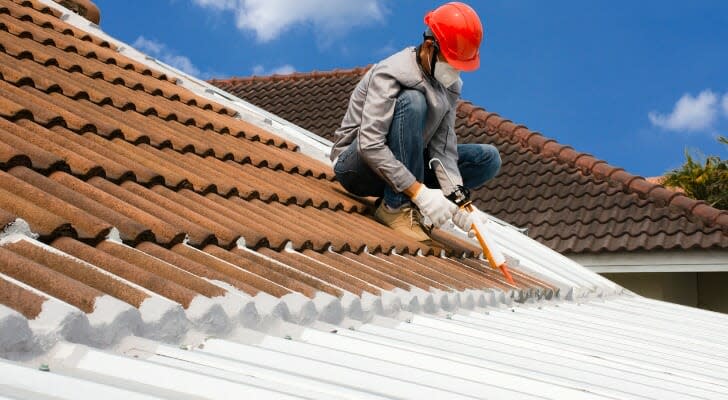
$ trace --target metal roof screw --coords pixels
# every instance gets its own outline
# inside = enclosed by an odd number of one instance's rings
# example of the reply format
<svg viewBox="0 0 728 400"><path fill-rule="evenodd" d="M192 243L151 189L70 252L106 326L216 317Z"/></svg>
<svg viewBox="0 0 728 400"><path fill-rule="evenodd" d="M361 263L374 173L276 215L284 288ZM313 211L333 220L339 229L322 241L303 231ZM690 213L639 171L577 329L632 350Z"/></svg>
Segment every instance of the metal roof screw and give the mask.
<svg viewBox="0 0 728 400"><path fill-rule="evenodd" d="M510 310L515 313L515 308L514 308L512 309Z"/></svg>
<svg viewBox="0 0 728 400"><path fill-rule="evenodd" d="M41 364L39 368L40 371L45 372L50 372L50 368L49 368L48 364Z"/></svg>
<svg viewBox="0 0 728 400"><path fill-rule="evenodd" d="M288 340L292 340L292 339L291 335L286 335L285 334L284 339Z"/></svg>
<svg viewBox="0 0 728 400"><path fill-rule="evenodd" d="M408 318L404 320L406 321L404 322L408 323L412 323L412 322L411 318Z"/></svg>
<svg viewBox="0 0 728 400"><path fill-rule="evenodd" d="M444 317L447 318L445 319L452 320L452 314L450 314L449 313Z"/></svg>
<svg viewBox="0 0 728 400"><path fill-rule="evenodd" d="M352 331L355 331L356 330L354 326L349 326L349 327L348 329Z"/></svg>
<svg viewBox="0 0 728 400"><path fill-rule="evenodd" d="M338 332L338 330L336 329L334 329L330 331L330 333L337 334Z"/></svg>
<svg viewBox="0 0 728 400"><path fill-rule="evenodd" d="M204 349L204 343L200 343L198 346L199 349Z"/></svg>

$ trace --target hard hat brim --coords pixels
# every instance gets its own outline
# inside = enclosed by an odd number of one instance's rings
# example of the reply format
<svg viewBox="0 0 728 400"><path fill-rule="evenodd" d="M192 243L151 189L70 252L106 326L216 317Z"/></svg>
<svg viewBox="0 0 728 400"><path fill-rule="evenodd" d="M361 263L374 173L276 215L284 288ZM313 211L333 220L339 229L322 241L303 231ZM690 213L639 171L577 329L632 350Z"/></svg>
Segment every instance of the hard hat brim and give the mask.
<svg viewBox="0 0 728 400"><path fill-rule="evenodd" d="M463 61L455 59L452 57L448 57L448 55L443 52L443 55L448 63L454 68L458 70L466 72L470 72L478 69L480 65L480 57L479 55L474 58L470 60Z"/></svg>

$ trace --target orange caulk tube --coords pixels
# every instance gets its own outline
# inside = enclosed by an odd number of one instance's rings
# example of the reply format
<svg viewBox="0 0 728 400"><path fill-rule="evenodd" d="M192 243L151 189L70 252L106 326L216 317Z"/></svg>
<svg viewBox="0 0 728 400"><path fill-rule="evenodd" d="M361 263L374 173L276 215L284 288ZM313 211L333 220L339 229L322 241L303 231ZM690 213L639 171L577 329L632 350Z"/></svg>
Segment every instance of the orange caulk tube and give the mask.
<svg viewBox="0 0 728 400"><path fill-rule="evenodd" d="M515 286L515 282L510 273L504 256L496 244L486 237L486 233L488 232L486 224L482 223L478 217L471 227L491 267L500 269L507 282ZM472 213L474 211L470 202L469 202L462 206L467 211Z"/></svg>

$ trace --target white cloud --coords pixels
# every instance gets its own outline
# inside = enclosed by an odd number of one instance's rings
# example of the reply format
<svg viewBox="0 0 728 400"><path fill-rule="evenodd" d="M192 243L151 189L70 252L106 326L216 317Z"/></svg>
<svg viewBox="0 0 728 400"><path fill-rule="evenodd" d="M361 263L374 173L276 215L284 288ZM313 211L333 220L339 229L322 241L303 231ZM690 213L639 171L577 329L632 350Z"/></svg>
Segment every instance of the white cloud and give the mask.
<svg viewBox="0 0 728 400"><path fill-rule="evenodd" d="M231 9L235 9L236 5L238 4L238 0L193 0L193 2L201 6L220 10Z"/></svg>
<svg viewBox="0 0 728 400"><path fill-rule="evenodd" d="M289 64L285 64L271 69L267 71L264 66L259 64L254 66L252 70L253 75L260 76L272 75L276 74L281 75L287 75L296 72L296 68Z"/></svg>
<svg viewBox="0 0 728 400"><path fill-rule="evenodd" d="M132 46L138 50L159 59L163 62L183 72L193 76L200 76L200 71L191 61L188 57L177 54L171 50L164 44L154 40L147 39L143 36L139 36L133 44ZM212 0L203 0L206 1L214 1Z"/></svg>
<svg viewBox="0 0 728 400"><path fill-rule="evenodd" d="M160 54L164 46L160 43L155 41L146 39L144 36L139 36L133 44L133 47L137 48L138 50L146 52L151 54L156 55Z"/></svg>
<svg viewBox="0 0 728 400"><path fill-rule="evenodd" d="M234 13L237 27L242 30L253 31L260 42L268 42L276 38L285 31L296 25L309 25L313 27L319 38L329 42L333 36L342 34L355 27L369 24L383 19L385 12L382 0L365 0L347 1L325 0L191 0L197 5L219 11L228 11Z"/></svg>
<svg viewBox="0 0 728 400"><path fill-rule="evenodd" d="M648 114L649 119L653 125L657 126L666 130L688 132L705 131L711 129L718 115L718 95L708 89L703 91L696 97L689 94L684 94L676 103L673 110L670 114L663 114L653 111ZM725 107L725 97L723 106Z"/></svg>

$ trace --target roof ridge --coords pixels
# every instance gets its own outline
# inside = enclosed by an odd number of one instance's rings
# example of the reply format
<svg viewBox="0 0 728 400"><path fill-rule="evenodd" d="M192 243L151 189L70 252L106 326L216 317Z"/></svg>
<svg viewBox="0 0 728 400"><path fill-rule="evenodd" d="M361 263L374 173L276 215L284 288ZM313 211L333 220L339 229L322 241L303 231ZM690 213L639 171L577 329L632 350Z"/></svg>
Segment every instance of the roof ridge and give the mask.
<svg viewBox="0 0 728 400"><path fill-rule="evenodd" d="M225 79L218 79L214 78L207 81L211 83L222 83L233 84L255 82L278 81L292 80L301 79L320 78L340 76L348 76L363 75L374 64L369 64L369 65L347 69L339 69L339 68L327 71L323 71L315 70L307 72L296 72L289 74L276 74L264 76L260 76L254 75L246 77L233 77Z"/></svg>
<svg viewBox="0 0 728 400"><path fill-rule="evenodd" d="M490 127L492 131L507 139L516 139L522 144L547 157L574 167L603 181L617 183L629 191L653 200L660 206L670 206L675 207L695 216L706 222L710 225L715 224L722 226L724 232L728 235L728 211L716 209L704 201L690 198L682 193L671 190L662 185L650 182L644 177L631 174L622 168L609 165L606 161L598 159L590 154L578 151L567 145L562 145L555 140L546 137L540 133L529 129L524 125L517 125L495 113L474 105L469 101L462 100L457 107L459 111L469 116L468 122Z"/></svg>

